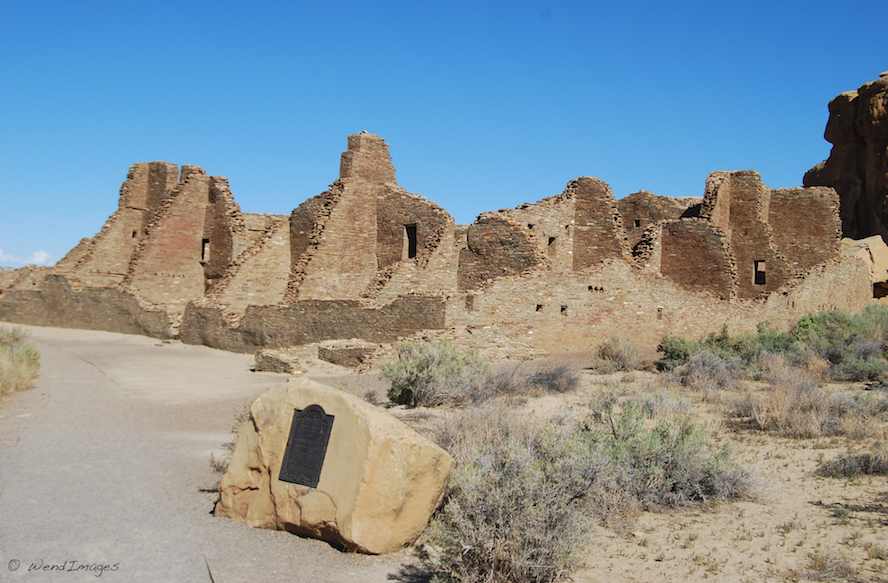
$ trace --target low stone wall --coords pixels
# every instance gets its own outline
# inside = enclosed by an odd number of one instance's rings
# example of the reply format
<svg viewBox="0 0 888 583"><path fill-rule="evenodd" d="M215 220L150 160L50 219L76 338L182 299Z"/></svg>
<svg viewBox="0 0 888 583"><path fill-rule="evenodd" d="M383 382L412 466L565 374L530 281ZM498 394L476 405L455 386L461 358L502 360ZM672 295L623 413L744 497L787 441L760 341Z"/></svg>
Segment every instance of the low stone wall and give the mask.
<svg viewBox="0 0 888 583"><path fill-rule="evenodd" d="M302 300L291 305L271 306L249 306L237 326L233 327L226 322L221 308L199 306L192 304L187 305L180 329L182 342L203 345L238 352L250 352L260 347L288 347L329 340L359 338L372 342L391 342L422 330L441 329L445 327L445 303L443 298L434 296L405 296L380 307L369 306L355 300Z"/></svg>
<svg viewBox="0 0 888 583"><path fill-rule="evenodd" d="M511 339L543 352L556 353L591 351L608 338L619 337L630 339L648 357L655 356L658 343L667 335L698 338L727 326L732 333L753 331L760 321L784 330L800 317L817 311L835 309L858 311L873 301L868 264L857 257L844 257L837 261L814 269L796 285L778 290L762 300L725 300L710 294L690 291L662 276L633 268L621 261L613 261L594 271L552 278L548 273L501 278L473 295L470 303L463 294L452 295L447 304L447 324L469 330L483 329L486 333Z"/></svg>
<svg viewBox="0 0 888 583"><path fill-rule="evenodd" d="M98 330L150 336L160 338L174 337L173 324L166 311L143 307L135 296L115 288L97 288L89 287L73 290L65 276L49 275L40 288L3 290L0 294L0 321L24 324Z"/></svg>

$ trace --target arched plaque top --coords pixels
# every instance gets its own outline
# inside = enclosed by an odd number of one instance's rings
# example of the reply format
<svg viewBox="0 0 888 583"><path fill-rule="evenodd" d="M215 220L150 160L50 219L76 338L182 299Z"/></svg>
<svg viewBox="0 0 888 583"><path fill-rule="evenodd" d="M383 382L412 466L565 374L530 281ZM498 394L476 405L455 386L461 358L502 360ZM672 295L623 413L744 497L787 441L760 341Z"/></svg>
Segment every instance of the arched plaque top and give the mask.
<svg viewBox="0 0 888 583"><path fill-rule="evenodd" d="M282 481L316 488L319 482L334 421L334 416L328 415L319 404L312 404L301 410L294 409L287 445L282 460L279 478Z"/></svg>

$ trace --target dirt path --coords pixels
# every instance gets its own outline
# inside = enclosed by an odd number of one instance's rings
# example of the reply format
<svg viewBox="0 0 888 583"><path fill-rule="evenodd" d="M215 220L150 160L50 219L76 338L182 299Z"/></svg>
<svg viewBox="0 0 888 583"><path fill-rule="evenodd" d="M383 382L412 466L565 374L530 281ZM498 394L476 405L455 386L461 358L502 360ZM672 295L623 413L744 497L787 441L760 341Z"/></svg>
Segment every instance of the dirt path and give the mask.
<svg viewBox="0 0 888 583"><path fill-rule="evenodd" d="M211 472L207 459L227 441L233 417L264 389L283 380L281 376L248 372L250 357L140 337L99 332L28 327L43 356L42 376L37 386L4 402L0 411L0 581L96 581L96 572L70 572L71 562L112 565L98 580L145 582L208 583L207 563L216 583L387 581L403 556L371 557L341 554L322 542L301 539L286 533L251 528L209 515L214 496L200 490L212 487L220 475ZM40 563L70 570L68 572L28 570Z"/></svg>

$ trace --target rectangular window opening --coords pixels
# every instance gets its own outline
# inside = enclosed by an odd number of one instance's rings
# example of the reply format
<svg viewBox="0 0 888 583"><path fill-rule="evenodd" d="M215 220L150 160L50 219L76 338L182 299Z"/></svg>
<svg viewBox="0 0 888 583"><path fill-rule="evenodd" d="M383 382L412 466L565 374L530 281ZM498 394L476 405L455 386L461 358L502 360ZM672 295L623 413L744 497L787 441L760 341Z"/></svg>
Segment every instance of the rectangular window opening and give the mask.
<svg viewBox="0 0 888 583"><path fill-rule="evenodd" d="M641 226L641 220L636 218L635 220L634 218L634 227L636 228L640 228Z"/></svg>
<svg viewBox="0 0 888 583"><path fill-rule="evenodd" d="M543 305L541 304L537 304L535 308L536 313L537 312L541 312L543 309Z"/></svg>
<svg viewBox="0 0 888 583"><path fill-rule="evenodd" d="M210 239L202 239L201 256L201 262L205 262L209 260L210 252Z"/></svg>
<svg viewBox="0 0 888 583"><path fill-rule="evenodd" d="M754 285L766 285L766 262L763 260L754 260Z"/></svg>
<svg viewBox="0 0 888 583"><path fill-rule="evenodd" d="M417 254L417 224L408 224L404 226L405 230L406 250L406 258L409 259L415 258Z"/></svg>
<svg viewBox="0 0 888 583"><path fill-rule="evenodd" d="M568 306L566 305L561 305L560 308L560 313L563 315L567 315L568 313Z"/></svg>

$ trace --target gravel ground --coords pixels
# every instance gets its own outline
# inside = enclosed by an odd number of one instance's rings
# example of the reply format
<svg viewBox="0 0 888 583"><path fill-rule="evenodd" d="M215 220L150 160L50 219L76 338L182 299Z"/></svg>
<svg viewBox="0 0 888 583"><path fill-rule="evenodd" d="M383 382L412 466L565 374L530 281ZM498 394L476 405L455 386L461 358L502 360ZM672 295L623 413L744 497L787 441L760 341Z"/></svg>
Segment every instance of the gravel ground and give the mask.
<svg viewBox="0 0 888 583"><path fill-rule="evenodd" d="M223 583L389 581L397 573L407 554L372 557L340 553L322 542L299 538L283 532L254 529L210 514L215 495L200 490L212 488L220 476L211 471L208 460L230 437L231 420L261 391L284 380L281 375L248 372L252 357L142 337L90 331L26 327L41 351L44 366L38 385L0 403L0 581L57 581L208 582ZM92 572L75 570L90 565Z"/></svg>

